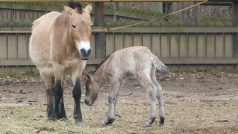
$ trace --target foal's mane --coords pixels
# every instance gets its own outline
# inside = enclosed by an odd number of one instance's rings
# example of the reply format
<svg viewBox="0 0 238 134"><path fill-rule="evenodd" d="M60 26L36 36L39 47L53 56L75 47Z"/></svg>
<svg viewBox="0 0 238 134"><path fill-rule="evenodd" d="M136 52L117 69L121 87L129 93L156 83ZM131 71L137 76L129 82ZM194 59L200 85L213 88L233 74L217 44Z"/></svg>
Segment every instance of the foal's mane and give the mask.
<svg viewBox="0 0 238 134"><path fill-rule="evenodd" d="M101 61L101 63L99 63L96 67L95 71L92 73L95 73L103 64L104 62L105 64L105 62L111 55L112 54L108 55L105 59Z"/></svg>

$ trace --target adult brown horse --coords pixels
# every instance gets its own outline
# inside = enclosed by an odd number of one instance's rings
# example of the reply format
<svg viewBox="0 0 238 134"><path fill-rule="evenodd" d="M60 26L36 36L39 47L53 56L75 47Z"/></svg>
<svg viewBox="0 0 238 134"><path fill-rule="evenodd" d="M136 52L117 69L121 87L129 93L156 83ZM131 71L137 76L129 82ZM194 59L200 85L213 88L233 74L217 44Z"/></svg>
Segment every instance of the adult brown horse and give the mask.
<svg viewBox="0 0 238 134"><path fill-rule="evenodd" d="M51 12L39 18L33 22L32 33L30 40L29 49L30 56L32 61L36 65L39 70L41 77L46 85L47 103L47 108L48 118L53 120L58 119L66 118L66 115L64 107L63 94L63 83L65 75L71 75L74 86L72 94L74 98L75 103L74 112L74 117L76 122L82 122L82 117L80 105L81 93L80 82L80 78L85 67L86 61L90 55L91 51L90 45L91 29L92 22L90 17L90 13L92 10L92 5L88 5L80 11L66 6L65 5L63 13L57 12Z"/></svg>

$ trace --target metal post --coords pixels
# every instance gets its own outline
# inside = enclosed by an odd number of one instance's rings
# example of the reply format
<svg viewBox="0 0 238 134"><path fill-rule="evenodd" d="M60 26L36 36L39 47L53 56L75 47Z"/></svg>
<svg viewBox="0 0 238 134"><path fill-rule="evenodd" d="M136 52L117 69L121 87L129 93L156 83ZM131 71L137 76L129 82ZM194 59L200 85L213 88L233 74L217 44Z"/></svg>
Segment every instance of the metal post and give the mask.
<svg viewBox="0 0 238 134"><path fill-rule="evenodd" d="M238 26L238 15L237 17L238 9L238 2L234 2L233 5L233 11L232 16L233 26L236 27ZM238 58L238 33L235 33L233 37L233 54L234 58ZM238 73L238 62L236 66L236 70Z"/></svg>
<svg viewBox="0 0 238 134"><path fill-rule="evenodd" d="M96 51L95 55L97 59L98 58L102 59L106 57L106 49L105 34L103 33L95 33L95 50L96 48L95 53ZM94 26L97 27L103 27L104 25L104 15L105 17L104 8L104 3L102 2L95 2L94 19Z"/></svg>

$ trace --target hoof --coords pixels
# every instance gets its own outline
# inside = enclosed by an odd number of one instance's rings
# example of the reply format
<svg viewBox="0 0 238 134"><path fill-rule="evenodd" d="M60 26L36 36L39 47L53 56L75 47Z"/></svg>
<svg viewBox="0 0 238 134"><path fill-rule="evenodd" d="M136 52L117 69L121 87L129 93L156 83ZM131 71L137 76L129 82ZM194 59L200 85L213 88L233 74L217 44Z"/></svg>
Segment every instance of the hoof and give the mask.
<svg viewBox="0 0 238 134"><path fill-rule="evenodd" d="M153 123L155 121L156 117L151 117L148 122L146 122L145 126L148 127L150 127Z"/></svg>
<svg viewBox="0 0 238 134"><path fill-rule="evenodd" d="M160 125L163 125L164 123L165 118L164 117L160 117L160 122L159 120Z"/></svg>
<svg viewBox="0 0 238 134"><path fill-rule="evenodd" d="M110 125L116 120L113 118L107 118L106 120L102 122L102 125L106 126L104 125Z"/></svg>
<svg viewBox="0 0 238 134"><path fill-rule="evenodd" d="M75 124L78 126L82 126L83 125L83 121L77 121L76 119Z"/></svg>

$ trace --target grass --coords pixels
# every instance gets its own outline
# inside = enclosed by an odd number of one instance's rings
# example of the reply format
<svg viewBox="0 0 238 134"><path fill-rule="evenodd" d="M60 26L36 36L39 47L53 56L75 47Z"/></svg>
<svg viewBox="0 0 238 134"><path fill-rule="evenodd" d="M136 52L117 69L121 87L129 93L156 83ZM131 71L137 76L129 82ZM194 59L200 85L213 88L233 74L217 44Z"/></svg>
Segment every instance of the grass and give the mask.
<svg viewBox="0 0 238 134"><path fill-rule="evenodd" d="M11 77L18 78L33 77L38 77L39 75L38 71L35 69L28 69L30 70L17 71L19 70L15 71L8 71L0 72L0 78L4 78Z"/></svg>

